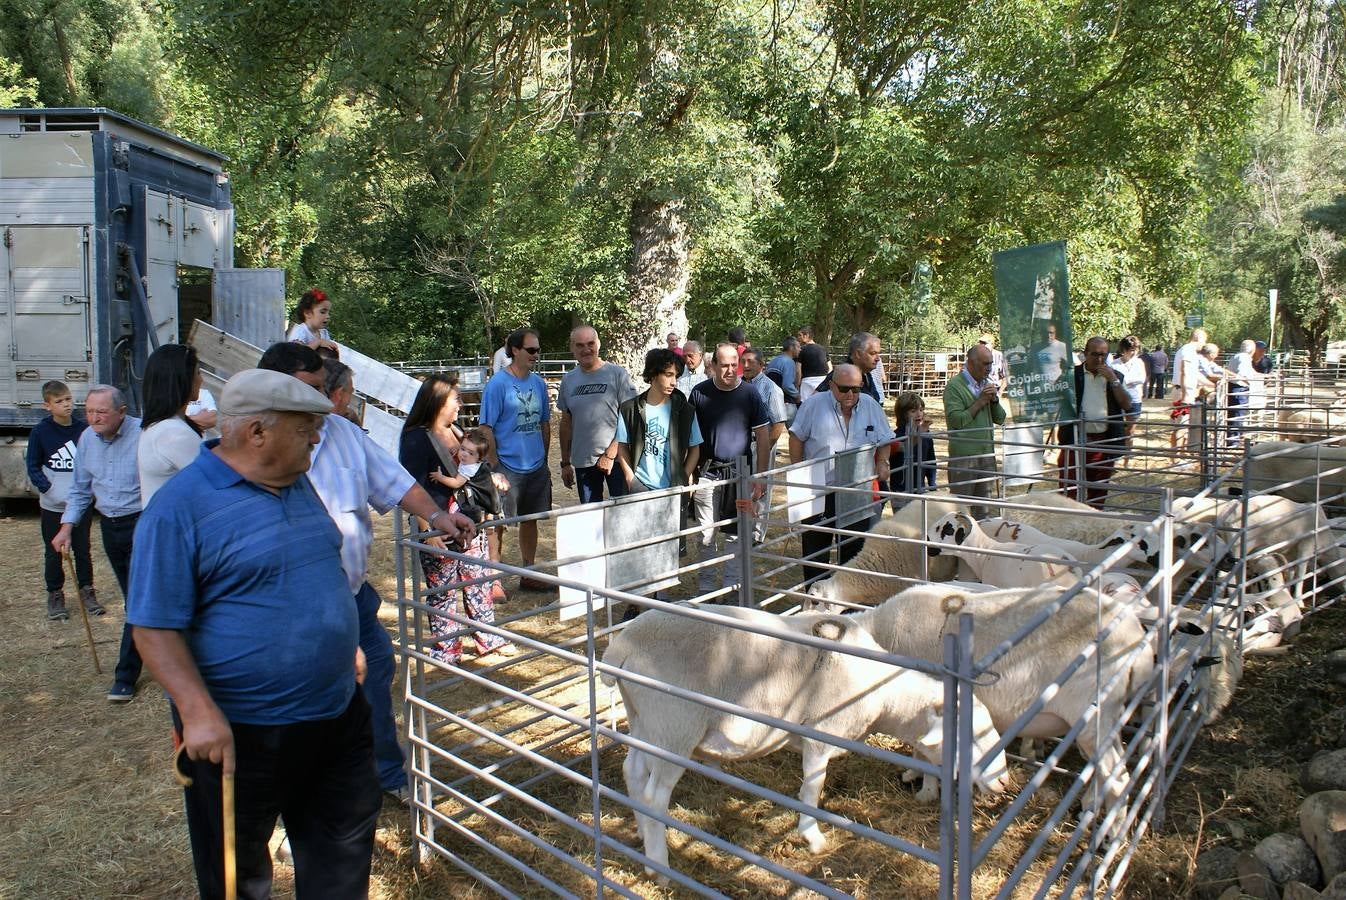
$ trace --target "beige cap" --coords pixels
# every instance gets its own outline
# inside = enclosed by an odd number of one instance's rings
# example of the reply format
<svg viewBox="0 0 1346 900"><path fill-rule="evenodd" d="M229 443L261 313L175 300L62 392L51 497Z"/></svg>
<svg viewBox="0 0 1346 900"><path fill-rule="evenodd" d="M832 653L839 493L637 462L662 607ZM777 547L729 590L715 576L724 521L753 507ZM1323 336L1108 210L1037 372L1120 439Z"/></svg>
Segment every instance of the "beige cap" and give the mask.
<svg viewBox="0 0 1346 900"><path fill-rule="evenodd" d="M318 391L294 377L271 370L247 369L236 374L227 381L217 402L218 411L224 415L252 415L270 411L327 414L333 411L332 403Z"/></svg>

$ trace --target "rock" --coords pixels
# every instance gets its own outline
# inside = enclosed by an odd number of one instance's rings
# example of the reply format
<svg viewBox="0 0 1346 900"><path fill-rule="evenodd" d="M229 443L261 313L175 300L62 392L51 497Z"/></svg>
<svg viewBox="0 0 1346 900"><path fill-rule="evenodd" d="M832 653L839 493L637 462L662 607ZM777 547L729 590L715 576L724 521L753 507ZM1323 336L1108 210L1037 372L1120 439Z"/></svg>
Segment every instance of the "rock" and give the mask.
<svg viewBox="0 0 1346 900"><path fill-rule="evenodd" d="M1219 895L1218 900L1243 900L1246 896L1239 887L1236 885L1227 889Z"/></svg>
<svg viewBox="0 0 1346 900"><path fill-rule="evenodd" d="M1331 880L1323 890L1319 896L1324 900L1346 900L1346 874L1342 874Z"/></svg>
<svg viewBox="0 0 1346 900"><path fill-rule="evenodd" d="M1323 880L1330 882L1339 874L1346 871L1346 791L1331 790L1312 794L1300 805L1299 818L1302 836L1315 853L1322 870Z"/></svg>
<svg viewBox="0 0 1346 900"><path fill-rule="evenodd" d="M1346 749L1316 753L1305 766L1301 775L1301 783L1306 793L1312 794L1321 791L1346 791Z"/></svg>
<svg viewBox="0 0 1346 900"><path fill-rule="evenodd" d="M1323 658L1323 662L1328 675L1337 683L1346 685L1346 647L1326 653Z"/></svg>
<svg viewBox="0 0 1346 900"><path fill-rule="evenodd" d="M1236 863L1239 887L1245 894L1260 900L1281 900L1280 893L1273 878L1269 867L1250 851L1239 854Z"/></svg>
<svg viewBox="0 0 1346 900"><path fill-rule="evenodd" d="M1199 900L1216 900L1228 887L1237 886L1238 878L1236 862L1240 854L1238 850L1225 846L1218 846L1201 852L1198 856L1194 875L1193 896Z"/></svg>
<svg viewBox="0 0 1346 900"><path fill-rule="evenodd" d="M1319 900L1322 896L1320 893L1304 883L1296 881L1291 881L1282 886L1282 900Z"/></svg>
<svg viewBox="0 0 1346 900"><path fill-rule="evenodd" d="M1265 838L1251 852L1267 866L1276 885L1283 885L1289 882L1299 882L1310 887L1321 884L1321 870L1313 850L1299 835L1278 833Z"/></svg>

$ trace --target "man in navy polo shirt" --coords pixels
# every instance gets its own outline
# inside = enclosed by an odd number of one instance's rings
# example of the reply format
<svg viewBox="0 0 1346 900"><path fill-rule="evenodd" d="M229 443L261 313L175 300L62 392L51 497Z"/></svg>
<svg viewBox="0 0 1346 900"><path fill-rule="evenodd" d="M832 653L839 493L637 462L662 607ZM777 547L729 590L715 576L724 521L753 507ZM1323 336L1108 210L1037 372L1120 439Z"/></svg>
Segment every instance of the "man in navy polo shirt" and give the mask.
<svg viewBox="0 0 1346 900"><path fill-rule="evenodd" d="M128 620L146 665L169 694L175 726L189 758L183 771L194 779L184 795L199 890L206 899L223 895L221 775L235 775L238 897L269 897L271 872L267 843L278 815L284 820L294 856L296 895L330 898L365 898L381 792L375 768L369 707L356 684L363 675L356 605L341 564L341 535L305 475L321 419L333 406L320 393L289 375L257 369L240 372L227 382L218 402L220 439L206 443L197 459L157 493L138 523L128 599Z"/></svg>

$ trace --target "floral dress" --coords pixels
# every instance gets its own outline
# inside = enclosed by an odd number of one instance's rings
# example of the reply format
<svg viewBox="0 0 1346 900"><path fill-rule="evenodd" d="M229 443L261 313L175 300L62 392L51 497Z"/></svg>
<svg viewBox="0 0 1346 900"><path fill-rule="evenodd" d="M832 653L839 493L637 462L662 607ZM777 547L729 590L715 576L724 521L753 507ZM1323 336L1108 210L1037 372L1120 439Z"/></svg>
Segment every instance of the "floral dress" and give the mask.
<svg viewBox="0 0 1346 900"><path fill-rule="evenodd" d="M468 619L490 625L495 621L494 604L505 596L499 580L491 577L496 571L489 561L487 529L481 527L471 542L459 552L468 559L463 560L425 552L419 553L422 570L428 590L439 591L426 601L429 606L441 614L430 613L429 620L433 642L428 652L433 659L456 665L461 659L463 633L467 627L453 621L447 613L465 614ZM447 489L429 478L433 470L445 475L457 475L446 471L434 448L433 440L426 429L419 428L403 433L400 459L421 485L438 500L444 497ZM498 635L477 631L470 635L478 657L491 652L509 642ZM458 505L450 494L443 504L448 512L458 512ZM457 585L452 590L442 591L448 585ZM452 459L456 465L456 451Z"/></svg>

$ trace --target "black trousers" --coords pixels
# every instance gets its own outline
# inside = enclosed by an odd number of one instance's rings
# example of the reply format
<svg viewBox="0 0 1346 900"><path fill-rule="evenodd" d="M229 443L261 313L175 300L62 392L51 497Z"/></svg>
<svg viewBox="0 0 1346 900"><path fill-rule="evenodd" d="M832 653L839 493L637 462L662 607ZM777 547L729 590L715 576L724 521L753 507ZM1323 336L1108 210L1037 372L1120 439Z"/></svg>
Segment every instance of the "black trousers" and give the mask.
<svg viewBox="0 0 1346 900"><path fill-rule="evenodd" d="M232 724L236 756L235 787L235 824L238 898L258 900L271 896L272 866L268 846L278 815L284 822L293 856L295 895L300 900L362 900L367 897L375 830L383 798L375 765L369 706L358 688L345 712L333 719L272 726ZM183 792L198 888L203 900L224 897L222 803L222 775L220 765L183 759L182 770L194 780ZM181 733L181 721L175 707L172 711L175 731Z"/></svg>
<svg viewBox="0 0 1346 900"><path fill-rule="evenodd" d="M830 550L834 542L838 547L837 565L845 564L861 551L864 538L860 536L843 536L813 531L802 531L800 535L803 559L825 563L829 562ZM829 492L825 497L823 514L803 519L802 524L835 527L835 495ZM831 570L804 562L802 566L805 584L832 576ZM878 518L878 514L847 526L851 530L868 532ZM880 512L882 507L876 507Z"/></svg>
<svg viewBox="0 0 1346 900"><path fill-rule="evenodd" d="M61 527L61 512L42 509L39 514L44 553L44 575L47 592L51 592L63 589L65 585L65 572L61 554L57 553L50 543ZM78 524L74 526L71 533L71 547L78 583L71 588L93 586L90 534L93 516L87 512Z"/></svg>
<svg viewBox="0 0 1346 900"><path fill-rule="evenodd" d="M116 577L125 602L127 593L134 532L140 513L134 513L126 516L116 517L101 517L100 530L105 552ZM130 624L124 624L119 653L114 679L117 684L136 685L142 670L142 660L132 638L132 630Z"/></svg>

